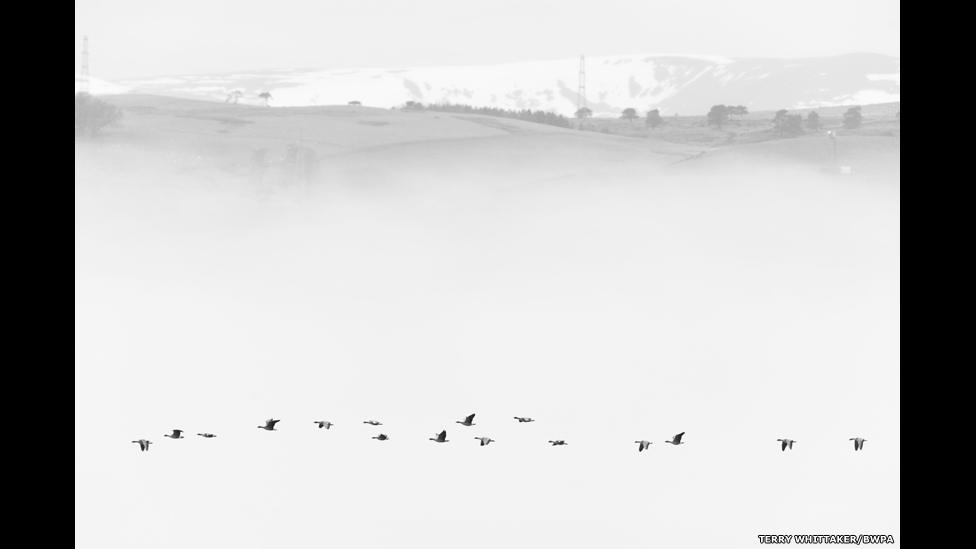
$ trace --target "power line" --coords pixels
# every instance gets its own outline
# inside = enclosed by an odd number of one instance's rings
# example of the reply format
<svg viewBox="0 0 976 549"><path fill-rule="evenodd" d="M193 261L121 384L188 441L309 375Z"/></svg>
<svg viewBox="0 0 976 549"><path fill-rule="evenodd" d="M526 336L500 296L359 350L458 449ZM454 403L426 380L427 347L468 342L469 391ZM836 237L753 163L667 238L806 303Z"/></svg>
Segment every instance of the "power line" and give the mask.
<svg viewBox="0 0 976 549"><path fill-rule="evenodd" d="M586 89L585 59L583 55L580 55L579 75L578 94L578 109L587 108Z"/></svg>

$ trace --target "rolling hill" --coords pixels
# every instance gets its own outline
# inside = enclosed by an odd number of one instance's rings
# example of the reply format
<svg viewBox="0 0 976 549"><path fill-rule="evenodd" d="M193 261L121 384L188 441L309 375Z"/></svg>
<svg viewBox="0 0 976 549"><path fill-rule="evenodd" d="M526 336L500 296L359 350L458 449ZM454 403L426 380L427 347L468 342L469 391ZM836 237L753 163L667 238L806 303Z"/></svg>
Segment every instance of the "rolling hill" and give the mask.
<svg viewBox="0 0 976 549"><path fill-rule="evenodd" d="M298 149L309 152L316 162L316 179L354 183L410 182L465 184L482 179L537 181L591 173L607 174L636 169L657 169L698 153L701 147L661 141L656 143L595 132L585 132L524 121L469 114L405 111L351 106L271 108L148 95L128 94L102 97L125 111L121 124L105 132L95 142L77 144L92 154L84 155L86 162L102 160L114 170L128 167L160 174L198 174L212 179L252 181L256 174L256 163L265 168L260 179L270 182L288 179L289 155Z"/></svg>
<svg viewBox="0 0 976 549"><path fill-rule="evenodd" d="M586 58L588 103L597 116L614 116L631 106L641 111L658 107L665 115L705 113L713 103L742 104L754 111L900 101L900 58L872 54L851 54L838 56L796 59L750 58L735 59L701 56L633 55ZM571 116L576 109L579 60L574 58L480 66L340 69L292 69L204 75L176 75L111 82L96 79L91 86L94 93L141 93L223 101L233 89L244 92L243 103L262 104L257 94L268 90L272 95L271 106L306 106L343 105L352 100L380 108L390 108L411 100L425 103L447 102L515 109L547 110Z"/></svg>
<svg viewBox="0 0 976 549"><path fill-rule="evenodd" d="M296 154L313 159L314 180L369 186L379 184L499 186L550 181L605 181L619 176L625 179L666 169L717 173L733 168L748 173L787 168L806 172L835 169L831 142L821 131L790 139L776 135L769 122L770 112L754 112L719 129L706 126L702 117L669 117L662 127L649 131L643 124L608 118L589 119L586 131L473 114L396 110L357 106L284 107L277 108L138 94L106 95L102 98L124 109L123 123L105 132L95 143L78 143L80 148L93 152L82 161L138 171L150 168L155 174L192 175L233 184L277 184L295 180ZM900 108L894 104L865 107L865 124L860 130L839 130L841 109L822 108L824 126L837 132L839 148L837 163L854 167L856 173L898 180L901 130L893 114Z"/></svg>

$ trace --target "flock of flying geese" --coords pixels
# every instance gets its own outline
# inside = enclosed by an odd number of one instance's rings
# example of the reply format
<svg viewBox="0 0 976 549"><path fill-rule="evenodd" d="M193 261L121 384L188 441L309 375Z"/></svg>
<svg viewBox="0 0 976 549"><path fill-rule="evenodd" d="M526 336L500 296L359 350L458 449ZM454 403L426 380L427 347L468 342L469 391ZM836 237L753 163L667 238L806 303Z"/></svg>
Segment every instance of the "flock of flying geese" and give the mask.
<svg viewBox="0 0 976 549"><path fill-rule="evenodd" d="M273 432L280 419L267 419L264 425L258 425L257 428ZM449 442L446 429L428 439L438 443ZM685 443L681 441L685 433L684 431L673 436L671 440L663 441L676 446ZM141 451L147 451L153 442L146 439L139 439L131 442L139 444ZM777 439L781 444L781 450L793 449L794 439L784 439ZM476 414L470 414L462 421L454 422L468 427L476 425L473 421ZM856 437L848 440L854 441L854 451L863 450L863 444L867 439ZM648 449L652 442L645 440L634 441L638 446L638 453ZM174 439L185 438L181 429L173 429L171 433L163 436ZM473 437L479 441L479 446L485 446L496 441L488 437ZM334 424L328 421L313 421L321 429L330 429ZM564 446L568 444L565 440L550 440L547 442L553 446ZM532 418L515 416L514 419L519 423L535 422ZM382 433L370 438L382 441L389 440L390 436ZM382 426L381 422L374 420L367 420L362 423L374 426ZM197 433L197 435L206 438L216 438L213 433Z"/></svg>

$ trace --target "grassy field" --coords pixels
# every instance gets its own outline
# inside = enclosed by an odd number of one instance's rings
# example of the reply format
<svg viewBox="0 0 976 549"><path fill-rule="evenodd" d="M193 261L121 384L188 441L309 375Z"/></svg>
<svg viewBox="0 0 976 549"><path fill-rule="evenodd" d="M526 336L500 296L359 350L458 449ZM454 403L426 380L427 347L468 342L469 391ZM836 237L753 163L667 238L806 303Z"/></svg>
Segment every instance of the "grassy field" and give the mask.
<svg viewBox="0 0 976 549"><path fill-rule="evenodd" d="M125 111L121 122L91 142L79 142L78 147L92 150L86 159L104 159L117 169L129 162L136 167L152 165L158 173L187 173L248 181L259 171L261 179L273 181L287 179L289 149L300 148L316 160L315 180L374 183L407 178L469 180L474 176L516 172L522 178L541 180L584 172L596 166L610 170L631 166L636 169L655 169L698 154L699 147L661 141L650 148L644 141L594 132L586 132L509 119L471 114L403 111L354 106L269 108L140 95L121 95L104 98Z"/></svg>
<svg viewBox="0 0 976 549"><path fill-rule="evenodd" d="M744 154L760 150L765 157L783 151L785 159L821 161L825 132L832 129L841 140L870 144L862 147L869 156L881 151L896 155L900 146L900 122L896 115L901 103L863 106L863 127L855 130L842 129L842 116L847 107L816 108L824 128L795 137L782 137L772 127L773 112L765 111L734 118L720 129L706 125L705 115L665 117L664 124L653 130L646 127L643 118L630 122L615 118L596 118L585 120L582 131L489 116L457 113L404 111L355 106L269 108L143 95L117 95L104 98L125 110L123 122L100 137L100 143L139 145L179 156L192 150L192 158L179 161L191 165L197 157L224 172L241 175L248 171L254 154L264 148L272 158L283 157L288 146L303 146L335 168L362 171L363 160L382 150L383 164L393 169L399 161L424 164L425 155L446 164L488 168L502 158L506 161L568 167L597 158L617 161L637 159L642 163L669 164L682 159L695 159L731 148L782 141L791 143L768 148L744 147L737 151ZM802 149L817 149L818 154L810 155ZM805 116L811 109L791 111Z"/></svg>
<svg viewBox="0 0 976 549"><path fill-rule="evenodd" d="M230 104L146 95L116 95L103 98L123 109L123 120L94 140L76 142L83 164L182 176L171 180L186 183L185 175L195 175L194 181L207 181L269 192L296 182L369 186L389 184L427 186L437 183L456 186L506 183L514 185L627 177L669 169L706 174L733 166L746 170L785 168L836 174L845 165L858 175L898 181L900 159L899 103L863 107L864 123L858 130L840 128L845 106L819 109L824 129L794 137L780 136L772 127L773 112L757 112L731 120L721 129L707 126L704 116L670 117L654 131L646 128L642 119L631 122L610 117L585 120L585 131L477 114L395 110L356 106L274 107ZM827 138L826 130L836 131L836 142Z"/></svg>

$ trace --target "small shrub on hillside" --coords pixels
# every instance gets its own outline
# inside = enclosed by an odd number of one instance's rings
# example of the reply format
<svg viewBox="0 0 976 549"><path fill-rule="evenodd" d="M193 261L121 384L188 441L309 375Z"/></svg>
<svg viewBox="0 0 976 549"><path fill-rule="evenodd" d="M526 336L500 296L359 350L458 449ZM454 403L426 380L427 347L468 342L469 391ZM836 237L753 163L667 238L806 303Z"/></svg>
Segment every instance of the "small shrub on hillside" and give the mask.
<svg viewBox="0 0 976 549"><path fill-rule="evenodd" d="M815 111L811 111L808 115L806 121L806 127L811 130L818 130L822 128L822 123L820 120L819 114Z"/></svg>
<svg viewBox="0 0 976 549"><path fill-rule="evenodd" d="M119 121L122 116L121 109L98 99L86 93L82 92L76 94L75 111L75 135L81 137L93 137L104 128Z"/></svg>
<svg viewBox="0 0 976 549"><path fill-rule="evenodd" d="M855 129L860 127L863 119L860 106L856 106L848 109L843 116L843 127L846 129Z"/></svg>
<svg viewBox="0 0 976 549"><path fill-rule="evenodd" d="M729 112L729 108L725 105L714 105L707 114L707 124L711 126L713 125L719 128L728 120Z"/></svg>
<svg viewBox="0 0 976 549"><path fill-rule="evenodd" d="M799 135L803 133L803 120L801 114L789 114L785 108L777 111L772 122L775 129L781 136L790 135Z"/></svg>
<svg viewBox="0 0 976 549"><path fill-rule="evenodd" d="M653 129L659 126L663 123L663 119L660 114L658 109L653 109L647 113L645 124L649 128Z"/></svg>

